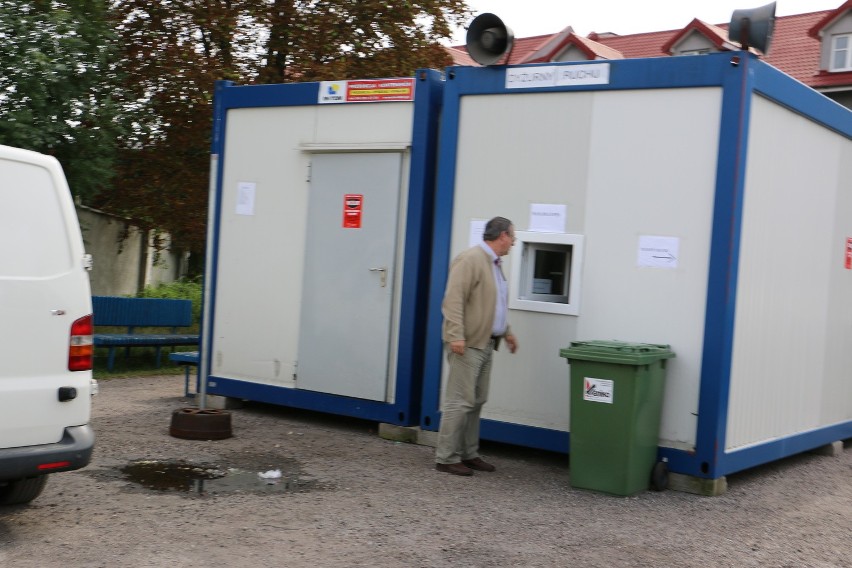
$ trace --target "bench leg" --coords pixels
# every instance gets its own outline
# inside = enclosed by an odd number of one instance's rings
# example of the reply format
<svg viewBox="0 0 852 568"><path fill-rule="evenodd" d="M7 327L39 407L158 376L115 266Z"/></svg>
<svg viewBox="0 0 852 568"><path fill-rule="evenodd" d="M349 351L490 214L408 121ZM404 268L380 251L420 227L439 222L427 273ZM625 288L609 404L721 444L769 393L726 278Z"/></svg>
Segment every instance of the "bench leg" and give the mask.
<svg viewBox="0 0 852 568"><path fill-rule="evenodd" d="M198 366L193 364L184 364L185 374L185 397L194 397L198 394L199 390L199 385ZM190 383L189 383L191 373L195 380L195 389L194 393L190 391Z"/></svg>
<svg viewBox="0 0 852 568"><path fill-rule="evenodd" d="M108 354L108 371L112 373L114 366L115 352L115 348L111 346L107 349L109 349Z"/></svg>
<svg viewBox="0 0 852 568"><path fill-rule="evenodd" d="M190 393L189 392L189 386L190 366L186 364L185 369L185 397L189 397Z"/></svg>
<svg viewBox="0 0 852 568"><path fill-rule="evenodd" d="M161 348L162 347L158 346L155 348L156 354L155 352L156 362L156 368L160 369L161 365Z"/></svg>

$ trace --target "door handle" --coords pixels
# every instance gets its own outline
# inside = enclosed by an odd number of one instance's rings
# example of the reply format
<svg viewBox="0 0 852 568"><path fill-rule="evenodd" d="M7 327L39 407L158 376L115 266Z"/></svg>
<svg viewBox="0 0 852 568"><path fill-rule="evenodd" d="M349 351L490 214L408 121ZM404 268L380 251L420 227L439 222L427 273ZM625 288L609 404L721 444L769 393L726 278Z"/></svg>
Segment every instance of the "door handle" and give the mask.
<svg viewBox="0 0 852 568"><path fill-rule="evenodd" d="M377 272L381 273L381 278L380 282L382 287L386 287L387 277L387 267L375 267L368 270L372 272Z"/></svg>

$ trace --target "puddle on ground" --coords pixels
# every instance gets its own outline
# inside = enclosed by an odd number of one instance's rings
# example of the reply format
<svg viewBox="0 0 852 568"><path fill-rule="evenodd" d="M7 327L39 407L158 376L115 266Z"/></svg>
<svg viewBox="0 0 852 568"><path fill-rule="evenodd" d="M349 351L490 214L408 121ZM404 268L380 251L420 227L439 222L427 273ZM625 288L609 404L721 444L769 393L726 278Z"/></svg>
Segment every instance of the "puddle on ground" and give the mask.
<svg viewBox="0 0 852 568"><path fill-rule="evenodd" d="M281 477L265 478L260 475L268 472L254 472L231 468L223 468L208 464L195 464L183 461L167 461L145 460L132 463L120 469L126 479L151 490L206 494L214 494L244 492L261 493L283 493L306 492L315 487L315 481L300 478L300 474L278 470Z"/></svg>

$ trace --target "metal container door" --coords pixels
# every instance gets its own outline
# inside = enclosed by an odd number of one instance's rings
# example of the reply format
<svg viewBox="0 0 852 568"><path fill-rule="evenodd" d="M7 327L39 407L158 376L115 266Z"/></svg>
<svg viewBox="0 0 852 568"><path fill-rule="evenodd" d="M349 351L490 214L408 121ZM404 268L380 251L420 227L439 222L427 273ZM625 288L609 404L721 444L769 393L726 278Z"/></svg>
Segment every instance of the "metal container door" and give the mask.
<svg viewBox="0 0 852 568"><path fill-rule="evenodd" d="M316 154L312 158L299 348L296 385L301 389L378 401L386 400L389 374L389 360L393 306L401 166L401 155L397 153Z"/></svg>

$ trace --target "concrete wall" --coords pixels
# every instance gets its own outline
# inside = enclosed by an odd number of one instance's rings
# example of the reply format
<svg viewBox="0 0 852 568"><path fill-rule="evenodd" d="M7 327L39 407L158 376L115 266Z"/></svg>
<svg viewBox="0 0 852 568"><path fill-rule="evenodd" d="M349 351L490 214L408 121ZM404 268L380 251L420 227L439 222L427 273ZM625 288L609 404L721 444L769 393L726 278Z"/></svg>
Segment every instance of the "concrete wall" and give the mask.
<svg viewBox="0 0 852 568"><path fill-rule="evenodd" d="M90 274L92 295L134 295L147 285L174 281L185 275L187 266L187 255L166 250L158 252L151 244L151 239L149 234L132 225L129 220L115 216L84 206L77 206L77 212L83 235L86 252L94 257L94 266Z"/></svg>

